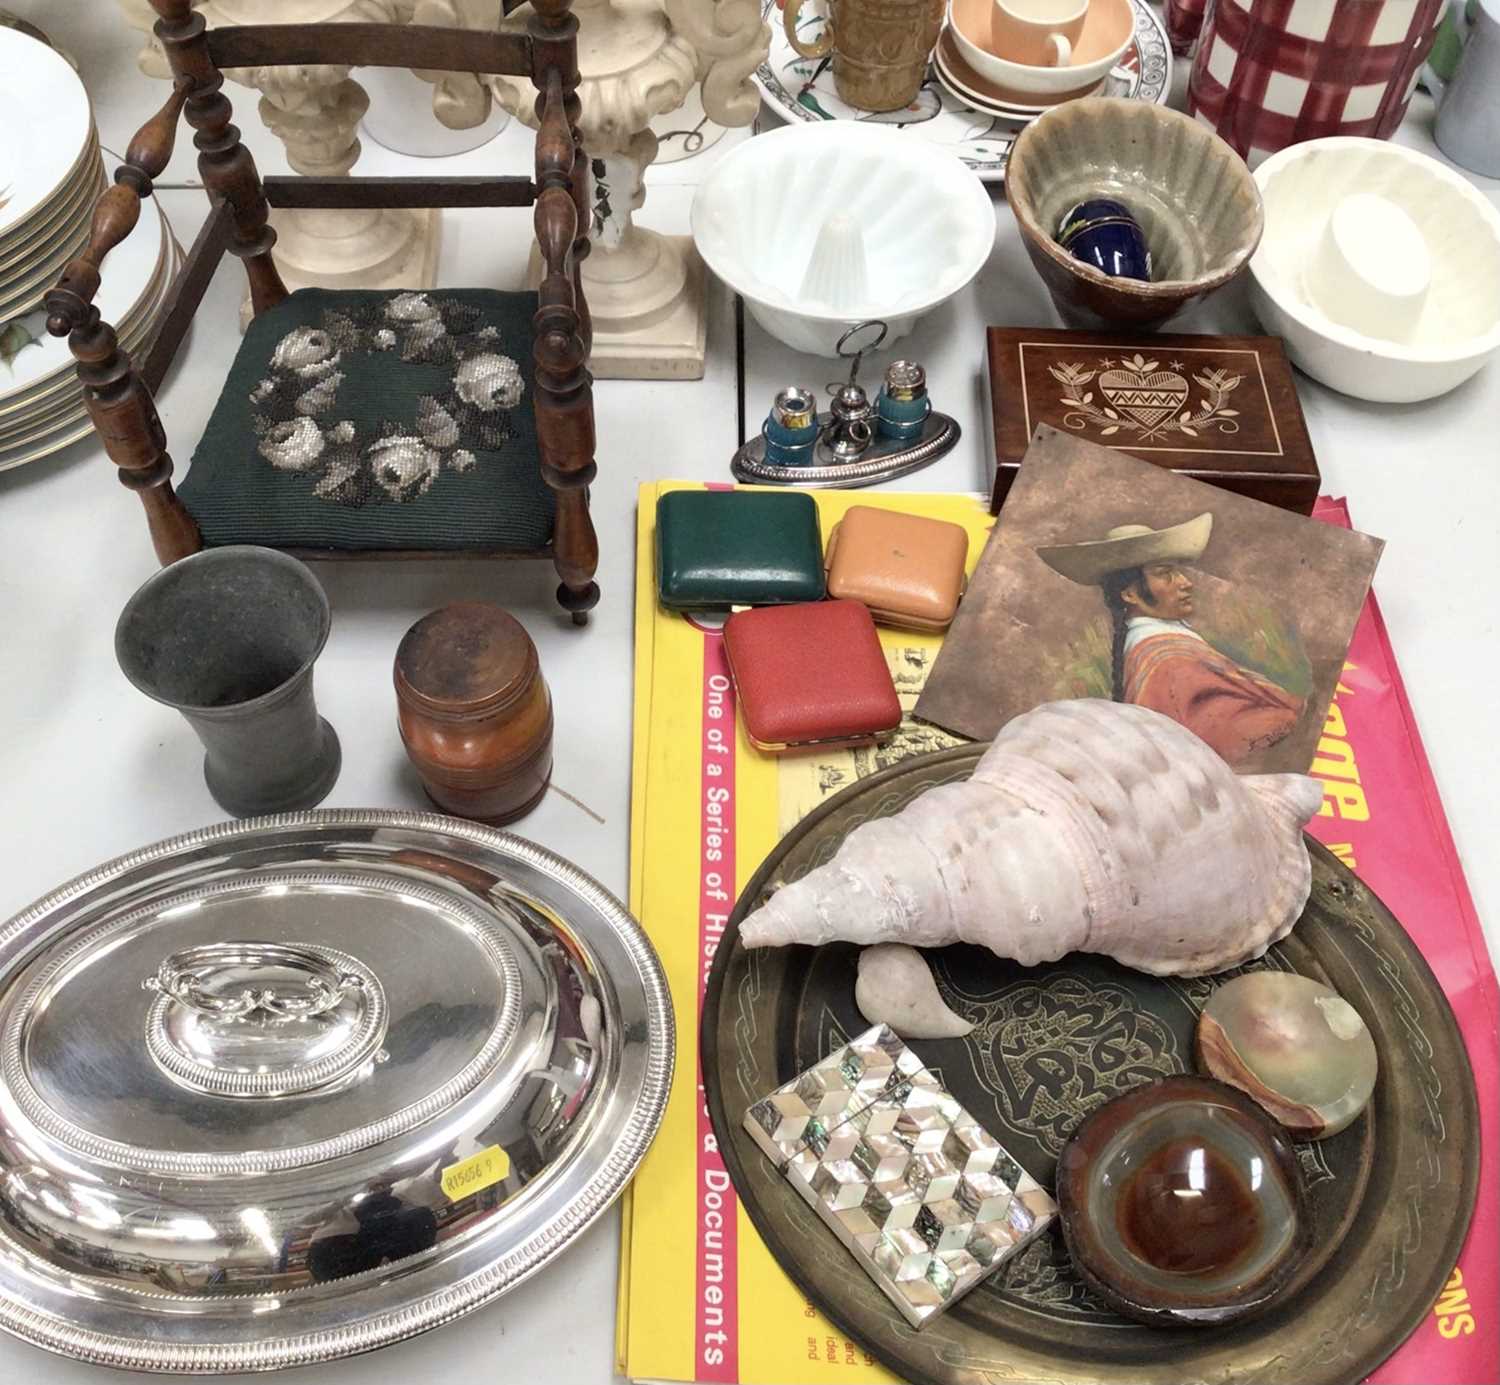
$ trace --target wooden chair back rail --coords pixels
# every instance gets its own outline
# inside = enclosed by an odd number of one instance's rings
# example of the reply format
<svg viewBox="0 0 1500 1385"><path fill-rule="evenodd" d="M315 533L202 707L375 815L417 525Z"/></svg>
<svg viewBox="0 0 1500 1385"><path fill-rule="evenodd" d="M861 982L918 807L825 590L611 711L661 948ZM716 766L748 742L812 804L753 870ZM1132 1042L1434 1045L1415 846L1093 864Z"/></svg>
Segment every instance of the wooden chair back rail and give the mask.
<svg viewBox="0 0 1500 1385"><path fill-rule="evenodd" d="M347 176L332 178L274 175L262 179L267 198L272 208L417 208L440 207L525 207L536 200L537 188L531 179L519 176L505 177L465 176L438 180L409 177L381 177Z"/></svg>
<svg viewBox="0 0 1500 1385"><path fill-rule="evenodd" d="M352 22L335 24L267 24L215 28L208 32L208 51L213 64L221 70L243 67L328 64L529 76L533 71L532 42L529 35L434 26Z"/></svg>
<svg viewBox="0 0 1500 1385"><path fill-rule="evenodd" d="M138 369L146 389L154 396L160 387L207 288L228 248L234 232L234 213L230 205L221 200L214 203L206 220L178 272L169 291L156 337L147 349Z"/></svg>
<svg viewBox="0 0 1500 1385"><path fill-rule="evenodd" d="M162 108L143 125L127 146L126 162L116 171L114 184L101 194L94 205L89 241L81 253L66 265L59 283L45 296L49 312L48 329L54 335L62 336L87 320L101 281L101 267L110 250L122 242L138 222L142 199L151 195L154 180L171 160L178 121L191 90L191 83L179 79Z"/></svg>

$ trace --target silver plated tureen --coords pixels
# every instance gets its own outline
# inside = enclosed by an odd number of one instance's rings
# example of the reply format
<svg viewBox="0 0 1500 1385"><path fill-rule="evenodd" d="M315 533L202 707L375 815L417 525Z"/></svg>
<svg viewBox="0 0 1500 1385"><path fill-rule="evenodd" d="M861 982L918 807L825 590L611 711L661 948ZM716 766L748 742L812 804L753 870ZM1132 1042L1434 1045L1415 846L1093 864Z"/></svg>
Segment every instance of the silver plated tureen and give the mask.
<svg viewBox="0 0 1500 1385"><path fill-rule="evenodd" d="M330 810L224 824L146 848L82 876L0 927L0 1327L33 1343L89 1361L150 1371L244 1371L318 1362L384 1345L448 1321L500 1295L562 1248L620 1193L656 1132L670 1087L674 1038L669 998L657 958L636 921L596 883L553 855L510 835L435 815Z"/></svg>

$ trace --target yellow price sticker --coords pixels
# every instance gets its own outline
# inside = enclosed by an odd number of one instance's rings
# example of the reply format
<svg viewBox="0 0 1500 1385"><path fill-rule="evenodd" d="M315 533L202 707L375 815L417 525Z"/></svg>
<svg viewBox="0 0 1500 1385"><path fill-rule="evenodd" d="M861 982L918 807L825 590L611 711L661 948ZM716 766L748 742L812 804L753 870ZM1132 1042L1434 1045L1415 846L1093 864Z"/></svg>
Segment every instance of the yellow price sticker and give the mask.
<svg viewBox="0 0 1500 1385"><path fill-rule="evenodd" d="M476 1193L504 1179L510 1171L510 1161L506 1150L495 1144L459 1162L444 1168L440 1182L441 1188L450 1201L456 1201Z"/></svg>

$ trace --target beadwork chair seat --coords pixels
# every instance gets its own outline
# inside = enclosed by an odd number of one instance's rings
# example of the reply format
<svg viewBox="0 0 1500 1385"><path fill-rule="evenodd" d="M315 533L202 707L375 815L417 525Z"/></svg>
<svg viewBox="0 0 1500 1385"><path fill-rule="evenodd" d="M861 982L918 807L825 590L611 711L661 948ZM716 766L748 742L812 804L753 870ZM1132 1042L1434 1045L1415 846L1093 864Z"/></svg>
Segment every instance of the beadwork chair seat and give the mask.
<svg viewBox="0 0 1500 1385"><path fill-rule="evenodd" d="M412 292L301 290L252 320L178 494L210 546L250 543L298 551L352 553L389 551L539 554L551 543L556 506L542 475L530 399L535 387L531 359L535 294L474 290Z"/></svg>
<svg viewBox="0 0 1500 1385"><path fill-rule="evenodd" d="M561 577L557 599L579 624L597 600L597 543L588 508L588 487L595 474L592 396L587 360L591 331L578 268L588 249L587 162L578 132L577 23L566 0L535 0L526 34L373 23L235 26L211 31L186 0L150 0L160 17L155 28L175 77L171 97L130 143L125 162L96 206L89 244L47 296L49 332L68 336L92 420L121 479L144 504L157 555L165 565L206 545L257 544L314 556L523 556L549 558ZM538 90L535 177L261 179L231 120L222 69L301 64L370 65L527 76ZM289 295L274 265L271 207L531 207L544 272L537 292L512 293L483 288L381 291L305 289ZM137 224L140 204L171 157L177 123L183 115L193 128L211 213L170 290L160 334L136 367L93 305L106 255ZM224 253L244 261L254 315L179 492L153 398Z"/></svg>

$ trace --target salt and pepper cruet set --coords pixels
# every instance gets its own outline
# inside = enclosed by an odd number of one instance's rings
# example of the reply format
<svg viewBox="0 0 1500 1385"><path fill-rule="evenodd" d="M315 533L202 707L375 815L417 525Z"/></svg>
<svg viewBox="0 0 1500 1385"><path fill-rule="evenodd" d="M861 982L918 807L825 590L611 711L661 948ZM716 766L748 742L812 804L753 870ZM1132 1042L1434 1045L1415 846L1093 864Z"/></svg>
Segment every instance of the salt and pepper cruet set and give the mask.
<svg viewBox="0 0 1500 1385"><path fill-rule="evenodd" d="M881 386L873 403L858 377L863 355L879 348L887 336L887 323L871 320L848 328L835 343L836 354L851 361L846 381L829 385L830 407L819 413L815 390L805 386L785 386L776 393L759 435L740 447L730 464L736 478L747 483L797 485L812 488L848 488L876 484L926 465L951 449L961 435L958 423L949 416L935 411L928 396L925 368L913 359L897 359L887 366Z"/></svg>

